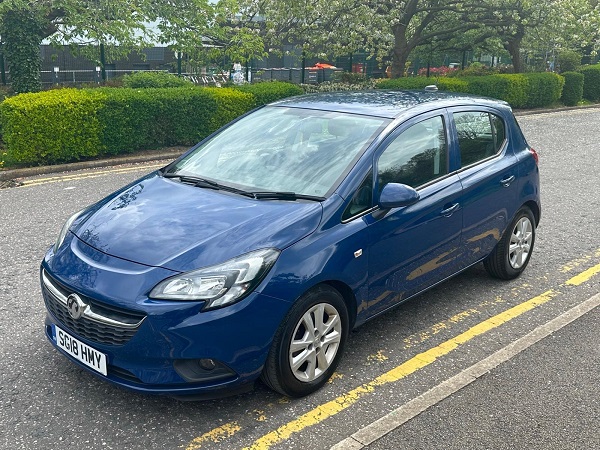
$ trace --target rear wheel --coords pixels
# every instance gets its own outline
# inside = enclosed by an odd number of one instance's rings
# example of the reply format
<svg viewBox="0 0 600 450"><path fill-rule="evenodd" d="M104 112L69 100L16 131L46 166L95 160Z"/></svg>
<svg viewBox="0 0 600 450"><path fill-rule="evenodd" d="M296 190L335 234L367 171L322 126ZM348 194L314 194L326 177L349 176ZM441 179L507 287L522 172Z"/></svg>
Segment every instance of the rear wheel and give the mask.
<svg viewBox="0 0 600 450"><path fill-rule="evenodd" d="M487 271L494 277L507 280L516 278L521 274L526 267L530 259L533 250L535 239L535 220L530 208L524 207L518 211L509 227L490 255L484 261L484 265Z"/></svg>
<svg viewBox="0 0 600 450"><path fill-rule="evenodd" d="M339 292L328 286L319 286L300 297L287 315L276 334L274 341L263 370L262 379L271 388L287 396L296 397L307 395L319 389L332 375L341 357L348 333L349 321L346 304Z"/></svg>

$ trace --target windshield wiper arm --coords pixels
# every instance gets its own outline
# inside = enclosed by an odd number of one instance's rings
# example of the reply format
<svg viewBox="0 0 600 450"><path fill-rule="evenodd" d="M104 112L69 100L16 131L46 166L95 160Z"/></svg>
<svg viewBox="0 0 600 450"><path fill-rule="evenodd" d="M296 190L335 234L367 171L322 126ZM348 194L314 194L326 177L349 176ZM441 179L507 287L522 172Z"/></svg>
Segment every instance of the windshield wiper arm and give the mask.
<svg viewBox="0 0 600 450"><path fill-rule="evenodd" d="M180 179L181 182L192 184L199 183L204 183L212 185L214 182L207 180L203 178L187 175L178 174L174 173L164 173L162 176L165 178L176 178Z"/></svg>
<svg viewBox="0 0 600 450"><path fill-rule="evenodd" d="M326 199L323 197L301 194L293 192L280 192L262 191L260 192L249 192L257 199L270 199L293 200L297 200L301 199L306 200L318 201L320 202Z"/></svg>
<svg viewBox="0 0 600 450"><path fill-rule="evenodd" d="M260 191L247 191L218 183L214 181L199 177L172 173L164 173L162 176L166 178L178 178L181 182L191 184L197 187L226 191L257 199L270 199L291 200L293 201L301 199L303 200L322 201L326 199L324 197L299 194L292 192Z"/></svg>
<svg viewBox="0 0 600 450"><path fill-rule="evenodd" d="M253 194L249 192L229 186L220 184L214 181L198 177L192 176L169 173L165 173L162 177L169 178L178 178L181 182L186 183L192 184L196 187L206 188L211 189L218 190L222 190L254 198Z"/></svg>

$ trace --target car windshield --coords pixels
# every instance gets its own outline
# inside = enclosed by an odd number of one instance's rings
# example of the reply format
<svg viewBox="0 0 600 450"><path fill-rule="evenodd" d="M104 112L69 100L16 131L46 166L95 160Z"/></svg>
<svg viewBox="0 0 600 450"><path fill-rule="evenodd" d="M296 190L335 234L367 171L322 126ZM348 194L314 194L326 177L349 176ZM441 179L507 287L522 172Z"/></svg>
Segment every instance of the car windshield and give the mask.
<svg viewBox="0 0 600 450"><path fill-rule="evenodd" d="M330 194L343 177L389 120L381 118L297 108L265 107L243 118L216 135L178 162L167 172L172 176L176 174L204 179L252 192L292 192L307 196L324 197Z"/></svg>

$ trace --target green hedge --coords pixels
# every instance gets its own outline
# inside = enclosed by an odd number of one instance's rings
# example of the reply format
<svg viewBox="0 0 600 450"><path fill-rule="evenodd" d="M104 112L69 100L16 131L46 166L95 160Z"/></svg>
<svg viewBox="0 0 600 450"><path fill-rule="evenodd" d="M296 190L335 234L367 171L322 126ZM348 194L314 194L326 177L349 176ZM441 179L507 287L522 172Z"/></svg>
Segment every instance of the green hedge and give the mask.
<svg viewBox="0 0 600 450"><path fill-rule="evenodd" d="M564 79L558 75L551 73L534 73L532 74L498 74L486 76L476 76L456 78L449 78L445 77L433 78L420 77L383 80L377 84L377 88L394 89L421 89L430 84L436 84L441 91L462 92L504 100L516 108L531 108L548 106L556 102L560 97Z"/></svg>
<svg viewBox="0 0 600 450"><path fill-rule="evenodd" d="M112 155L165 146L193 144L232 120L257 106L304 92L301 87L284 82L267 82L233 88L207 88L193 87L132 89L134 88L62 89L33 94L24 94L9 98L0 104L0 122L6 154L4 158L6 165L35 165L67 162L107 155ZM548 106L560 99L564 78L554 73L498 75L460 78L429 78L423 77L383 80L377 83L377 88L400 89L421 89L430 84L436 84L440 90L471 93L505 100L517 108ZM584 68L584 91L596 83L600 96L600 66Z"/></svg>
<svg viewBox="0 0 600 450"><path fill-rule="evenodd" d="M523 76L514 74L498 75L493 75L478 77L469 77L463 78L468 84L467 92L475 95L479 95L504 100L514 107L519 108L525 107L527 94L527 83Z"/></svg>
<svg viewBox="0 0 600 450"><path fill-rule="evenodd" d="M21 164L30 165L59 163L97 156L102 147L101 137L103 125L98 118L98 111L102 104L101 95L74 89L51 90L43 93L22 94L5 100L0 104L0 118L6 153L3 160L8 165Z"/></svg>
<svg viewBox="0 0 600 450"><path fill-rule="evenodd" d="M74 161L98 156L119 154L144 149L175 145L189 145L195 143L235 118L254 107L255 99L251 94L232 89L211 89L195 87L191 88L142 89L108 88L80 90L70 89L55 90L34 94L24 94L5 100L0 106L0 118L6 150L5 165L39 165Z"/></svg>
<svg viewBox="0 0 600 450"><path fill-rule="evenodd" d="M216 107L211 113L211 118L208 124L207 132L211 133L243 114L254 108L256 104L256 99L251 93L242 92L237 89L229 88L201 88L210 94L216 103Z"/></svg>
<svg viewBox="0 0 600 450"><path fill-rule="evenodd" d="M564 77L565 81L562 94L561 99L564 104L568 106L574 106L578 104L583 98L584 75L580 73L576 72L563 72L561 75Z"/></svg>
<svg viewBox="0 0 600 450"><path fill-rule="evenodd" d="M548 72L546 73L533 73L521 74L527 81L525 108L534 108L550 106L559 101L565 81L563 76L553 73Z"/></svg>
<svg viewBox="0 0 600 450"><path fill-rule="evenodd" d="M422 89L429 85L435 84L440 90L454 92L466 92L466 90L468 83L462 79L458 79L441 77L437 78L417 77L412 77L408 78L384 79L376 83L376 88L381 89Z"/></svg>
<svg viewBox="0 0 600 450"><path fill-rule="evenodd" d="M98 111L98 117L102 127L102 135L103 153L112 155L131 152L137 150L176 145L190 145L202 139L227 121L215 122L214 117L218 115L218 100L209 90L200 88L177 88L173 89L151 88L145 89L107 88L86 91L91 94L99 90L103 95L102 104ZM239 93L233 93L244 107L250 103L247 98Z"/></svg>
<svg viewBox="0 0 600 450"><path fill-rule="evenodd" d="M596 102L600 100L600 64L581 68L579 72L583 74L584 78L583 93L583 97L588 100Z"/></svg>
<svg viewBox="0 0 600 450"><path fill-rule="evenodd" d="M255 105L256 107L276 101L287 97L304 94L304 90L297 85L289 83L276 81L264 82L253 84L248 84L237 87L238 90L252 94L255 98Z"/></svg>
<svg viewBox="0 0 600 450"><path fill-rule="evenodd" d="M190 87L195 85L192 82L184 79L174 74L167 72L136 72L124 75L122 79L123 85L124 87L133 88L156 88L179 87Z"/></svg>

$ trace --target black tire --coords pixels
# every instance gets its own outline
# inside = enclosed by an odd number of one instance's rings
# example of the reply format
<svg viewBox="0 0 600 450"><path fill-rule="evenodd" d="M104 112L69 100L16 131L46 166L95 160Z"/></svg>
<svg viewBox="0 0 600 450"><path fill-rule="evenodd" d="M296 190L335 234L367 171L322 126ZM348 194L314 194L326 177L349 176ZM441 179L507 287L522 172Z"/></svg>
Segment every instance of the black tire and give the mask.
<svg viewBox="0 0 600 450"><path fill-rule="evenodd" d="M321 285L303 294L295 303L281 324L276 334L261 376L262 380L272 389L289 397L300 397L313 393L326 383L336 368L342 355L349 331L349 320L347 307L340 293L328 285ZM312 337L317 340L312 343L303 351L298 350L297 360L306 361L293 370L291 360L293 353L291 348L292 342L296 337L296 342L300 342L299 336L312 336L309 340L313 342ZM305 315L314 308L317 310L306 316L316 321L317 312L328 321L324 325L332 328L321 336L315 328L312 335L305 325L306 321ZM310 358L301 356L311 355L314 349L314 374L310 371L311 363ZM334 348L335 342L339 337L338 345ZM304 366L307 373L302 371ZM305 375L307 379L300 379ZM340 327L336 326L339 320ZM327 361L326 365L320 362Z"/></svg>
<svg viewBox="0 0 600 450"><path fill-rule="evenodd" d="M510 280L519 276L527 266L534 248L536 225L534 216L530 209L524 205L515 215L510 225L505 231L505 233L492 252L484 261L484 266L490 275L497 278L505 280ZM529 224L530 239L522 239L518 243L520 230L525 224ZM520 246L520 254L519 250L511 252L511 239L514 245ZM528 246L528 250L525 256L523 253L524 245Z"/></svg>

